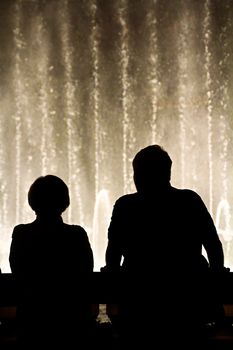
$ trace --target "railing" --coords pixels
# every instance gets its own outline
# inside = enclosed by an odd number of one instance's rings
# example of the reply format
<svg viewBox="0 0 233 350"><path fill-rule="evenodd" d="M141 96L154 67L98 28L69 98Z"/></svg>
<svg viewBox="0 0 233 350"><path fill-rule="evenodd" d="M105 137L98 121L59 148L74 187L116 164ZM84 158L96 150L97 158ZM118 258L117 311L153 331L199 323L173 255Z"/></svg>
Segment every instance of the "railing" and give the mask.
<svg viewBox="0 0 233 350"><path fill-rule="evenodd" d="M103 273L99 272L95 272L85 280L86 285L85 289L89 291L87 297L92 306L93 314L97 319L102 306L106 304L106 310L109 317L118 315L118 303L121 299L122 294L122 290L127 279L127 276L119 273L114 274L107 272ZM4 343L15 342L15 329L16 311L18 299L18 284L10 273L0 273L0 345L1 349L4 349ZM228 324L232 325L233 315L233 272L223 274L223 276L217 276L217 283L214 283L214 293L218 295L224 308L226 317ZM167 285L170 284L170 291L173 292L173 284L176 283L174 275L169 276L169 273L163 278ZM209 275L211 276L205 276L204 280L205 286L207 286L211 289L215 280L215 276ZM233 331L228 329L227 332L227 336L233 344ZM224 334L223 330L221 334Z"/></svg>

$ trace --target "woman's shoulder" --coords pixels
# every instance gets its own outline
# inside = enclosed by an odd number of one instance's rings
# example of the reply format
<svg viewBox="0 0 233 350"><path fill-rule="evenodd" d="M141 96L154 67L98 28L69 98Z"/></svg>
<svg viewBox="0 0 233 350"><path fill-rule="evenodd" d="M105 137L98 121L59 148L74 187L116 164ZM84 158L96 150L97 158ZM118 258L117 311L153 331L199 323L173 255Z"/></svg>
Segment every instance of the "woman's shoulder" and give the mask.
<svg viewBox="0 0 233 350"><path fill-rule="evenodd" d="M27 232L34 226L34 222L30 223L22 224L19 224L15 226L14 225L13 232Z"/></svg>
<svg viewBox="0 0 233 350"><path fill-rule="evenodd" d="M16 239L17 238L23 238L28 236L32 230L32 229L34 225L33 223L27 223L25 224L20 224L16 225L13 229L12 238Z"/></svg>

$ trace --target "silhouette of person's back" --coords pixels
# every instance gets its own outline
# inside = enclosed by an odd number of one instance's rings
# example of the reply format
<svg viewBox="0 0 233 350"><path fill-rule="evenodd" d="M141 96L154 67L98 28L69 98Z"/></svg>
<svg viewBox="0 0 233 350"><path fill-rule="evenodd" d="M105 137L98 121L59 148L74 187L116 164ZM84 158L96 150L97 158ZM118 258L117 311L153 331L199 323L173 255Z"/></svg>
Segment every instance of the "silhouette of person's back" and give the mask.
<svg viewBox="0 0 233 350"><path fill-rule="evenodd" d="M45 346L54 346L71 344L85 334L92 322L92 317L89 302L84 300L87 293L85 281L93 270L93 254L86 231L81 226L65 224L61 215L70 204L69 193L67 186L59 177L52 175L46 175L35 180L28 191L28 200L29 204L36 214L36 220L30 223L15 226L13 232L9 258L11 270L19 283L21 294L18 311L19 327L19 343L20 347L35 349Z"/></svg>
<svg viewBox="0 0 233 350"><path fill-rule="evenodd" d="M196 282L196 276L208 270L219 272L224 270L224 259L222 246L212 219L204 203L198 194L191 190L174 188L170 183L172 161L166 151L158 145L151 145L138 152L133 160L134 180L137 192L119 197L114 206L108 232L108 244L106 252L106 265L104 270L111 271L122 271L127 274L123 291L124 301L121 306L125 333L132 335L130 342L134 337L137 343L140 339L143 344L148 340L148 344L156 339L156 333L161 342L161 348L168 348L165 340L174 341L172 337L164 335L170 332L181 341L180 334L187 333L188 328L184 329L184 325L193 327L197 319L204 317L199 304L194 302L193 297L195 293L199 303L202 292ZM206 250L208 261L202 256L202 247Z"/></svg>

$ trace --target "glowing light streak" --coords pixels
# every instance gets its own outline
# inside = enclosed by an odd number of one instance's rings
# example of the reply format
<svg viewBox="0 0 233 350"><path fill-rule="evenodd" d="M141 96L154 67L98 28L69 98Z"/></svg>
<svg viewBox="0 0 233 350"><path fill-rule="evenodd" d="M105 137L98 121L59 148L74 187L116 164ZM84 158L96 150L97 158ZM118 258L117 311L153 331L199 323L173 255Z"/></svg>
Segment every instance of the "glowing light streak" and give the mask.
<svg viewBox="0 0 233 350"><path fill-rule="evenodd" d="M97 5L95 0L91 4L91 24L92 28L91 43L92 52L93 72L93 79L94 83L93 92L93 99L94 107L93 105L94 119L95 131L94 135L95 139L95 189L96 197L99 190L99 173L100 169L99 165L100 149L100 134L99 111L99 101L100 97L99 88L99 50L98 48L99 44L98 40L99 34L99 27L96 19L97 11Z"/></svg>
<svg viewBox="0 0 233 350"><path fill-rule="evenodd" d="M61 34L62 49L62 58L64 62L65 72L64 71L65 80L65 84L64 88L65 92L65 101L64 101L66 113L65 112L64 121L66 126L67 140L67 148L68 162L67 177L68 179L67 184L70 190L71 195L73 192L73 187L75 187L76 200L80 203L81 199L79 194L80 180L78 175L79 171L79 166L77 160L77 154L80 148L75 139L77 139L77 135L75 135L75 125L79 120L80 116L79 114L79 110L74 110L75 102L77 98L76 93L76 83L73 77L73 51L72 46L70 40L70 23L68 11L68 1L66 0L62 5L59 12L59 22ZM68 222L71 222L72 216L71 208L68 208L68 213L67 218ZM80 220L82 220L81 206L79 206ZM75 186L72 185L75 183Z"/></svg>
<svg viewBox="0 0 233 350"><path fill-rule="evenodd" d="M179 84L178 88L179 92L179 102L178 107L179 113L180 139L181 155L180 153L181 173L181 187L185 187L185 156L186 134L186 113L187 107L186 103L187 85L188 56L187 40L188 34L188 25L186 15L185 17L185 13L181 20L181 28L179 34L178 41L179 39L178 47L179 56L178 54L179 78Z"/></svg>
<svg viewBox="0 0 233 350"><path fill-rule="evenodd" d="M205 84L206 88L207 106L207 112L208 134L208 153L209 175L209 210L212 216L213 212L213 148L212 144L213 140L213 132L212 127L213 123L212 121L213 99L212 83L211 72L211 56L210 47L211 35L212 35L210 27L211 23L210 24L211 19L210 10L209 11L210 4L210 0L206 0L204 6L205 11L205 15L203 23L204 46L205 58L205 63L204 63L206 78Z"/></svg>
<svg viewBox="0 0 233 350"><path fill-rule="evenodd" d="M150 50L149 48L150 54L149 61L151 68L149 76L149 80L151 88L151 100L152 106L151 129L151 140L152 144L158 143L160 142L158 133L157 128L157 123L158 101L158 94L160 83L158 75L159 69L158 64L158 60L157 27L157 22L156 15L153 11L149 11L147 15L148 24L150 27L150 35L149 42Z"/></svg>
<svg viewBox="0 0 233 350"><path fill-rule="evenodd" d="M129 140L130 128L129 107L130 103L129 96L130 93L129 88L129 78L128 74L129 58L128 28L127 24L126 15L126 2L121 0L121 5L118 10L118 19L121 27L121 31L120 35L121 39L120 44L120 60L121 70L122 92L122 97L123 123L122 121L123 127L123 150L122 154L123 160L123 173L124 189L124 193L128 192L130 188L130 178L128 172L128 154Z"/></svg>
<svg viewBox="0 0 233 350"><path fill-rule="evenodd" d="M15 93L15 101L16 109L15 114L13 118L15 122L15 200L16 204L15 217L15 222L18 223L20 216L20 191L21 169L21 156L22 126L22 107L21 98L24 89L21 74L21 51L23 47L24 43L22 38L21 29L22 22L21 13L21 1L15 3L15 13L14 17L15 23L14 35L13 37L15 49L15 55L14 78L14 82L13 82Z"/></svg>
<svg viewBox="0 0 233 350"><path fill-rule="evenodd" d="M222 83L220 87L220 91L221 95L220 101L221 113L219 117L219 132L220 136L221 148L220 159L222 160L221 175L222 180L223 190L222 200L228 201L228 179L227 175L228 165L227 159L228 157L229 143L228 130L227 111L229 103L229 77L224 73L224 69L229 63L229 45L226 39L227 32L230 33L232 25L229 17L222 29L220 36L222 44L222 59L219 63L220 74ZM229 231L231 218L230 209L228 209L226 219L226 230Z"/></svg>

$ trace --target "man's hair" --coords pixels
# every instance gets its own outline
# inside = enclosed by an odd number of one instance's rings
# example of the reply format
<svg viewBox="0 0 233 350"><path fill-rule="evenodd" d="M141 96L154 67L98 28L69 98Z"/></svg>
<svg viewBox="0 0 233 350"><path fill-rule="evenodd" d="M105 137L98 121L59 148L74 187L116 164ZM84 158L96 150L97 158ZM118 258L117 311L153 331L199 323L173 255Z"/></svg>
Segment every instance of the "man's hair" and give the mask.
<svg viewBox="0 0 233 350"><path fill-rule="evenodd" d="M141 182L145 183L146 179L150 182L158 180L165 183L170 181L172 161L170 157L166 151L161 146L157 145L150 145L140 150L135 156L132 163L136 182Z"/></svg>
<svg viewBox="0 0 233 350"><path fill-rule="evenodd" d="M29 190L28 195L28 202L31 207L36 213L46 212L56 212L60 214L68 207L70 203L69 192L68 188L64 181L58 177L54 175L45 175L47 176L42 176L36 179L32 184Z"/></svg>

